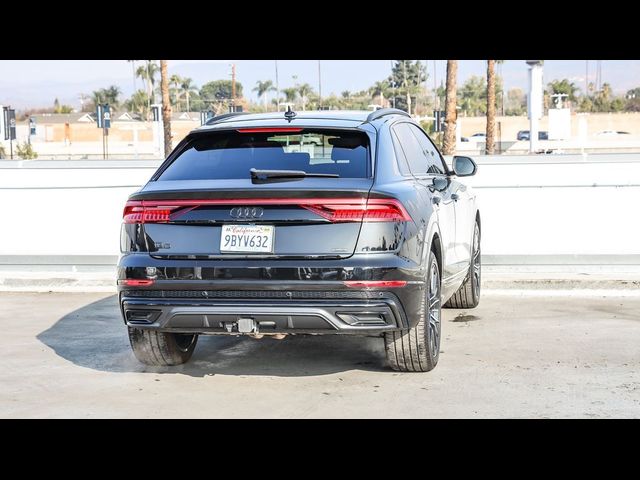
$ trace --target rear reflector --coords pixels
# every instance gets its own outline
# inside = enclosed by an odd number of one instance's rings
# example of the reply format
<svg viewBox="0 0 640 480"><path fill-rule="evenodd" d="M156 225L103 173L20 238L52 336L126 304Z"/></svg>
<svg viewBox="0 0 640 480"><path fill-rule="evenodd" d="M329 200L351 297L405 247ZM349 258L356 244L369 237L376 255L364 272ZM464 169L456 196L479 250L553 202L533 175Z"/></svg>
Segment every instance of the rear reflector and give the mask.
<svg viewBox="0 0 640 480"><path fill-rule="evenodd" d="M332 222L382 222L407 221L412 220L400 201L393 199L384 199L342 198L250 198L248 199L200 199L178 200L154 200L132 201L127 202L123 215L123 221L130 224L149 223L165 223L173 220L190 209L206 205L227 205L234 206L257 205L265 206L270 205L295 205L306 209Z"/></svg>
<svg viewBox="0 0 640 480"><path fill-rule="evenodd" d="M342 282L348 287L357 288L369 288L382 287L391 288L402 287L406 286L407 282L405 281L346 281Z"/></svg>
<svg viewBox="0 0 640 480"><path fill-rule="evenodd" d="M287 127L275 128L271 128L267 127L265 128L247 128L237 129L237 132L242 133L290 133L301 132L304 128Z"/></svg>
<svg viewBox="0 0 640 480"><path fill-rule="evenodd" d="M149 286L153 284L155 280L149 279L125 279L123 280L119 280L118 283L119 285L130 286Z"/></svg>

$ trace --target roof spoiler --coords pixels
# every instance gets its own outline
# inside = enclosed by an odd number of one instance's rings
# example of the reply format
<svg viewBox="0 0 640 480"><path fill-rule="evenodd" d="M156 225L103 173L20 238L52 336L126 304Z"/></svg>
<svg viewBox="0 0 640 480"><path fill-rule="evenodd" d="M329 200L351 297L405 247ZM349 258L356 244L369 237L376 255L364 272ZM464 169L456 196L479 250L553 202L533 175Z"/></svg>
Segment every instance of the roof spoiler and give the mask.
<svg viewBox="0 0 640 480"><path fill-rule="evenodd" d="M408 113L402 110L394 108L381 108L370 113L367 117L366 122L370 122L377 119L387 115L402 115L407 117L411 117Z"/></svg>
<svg viewBox="0 0 640 480"><path fill-rule="evenodd" d="M213 117L207 121L204 125L212 125L229 118L246 114L248 112L231 112L233 113L228 113L220 115Z"/></svg>

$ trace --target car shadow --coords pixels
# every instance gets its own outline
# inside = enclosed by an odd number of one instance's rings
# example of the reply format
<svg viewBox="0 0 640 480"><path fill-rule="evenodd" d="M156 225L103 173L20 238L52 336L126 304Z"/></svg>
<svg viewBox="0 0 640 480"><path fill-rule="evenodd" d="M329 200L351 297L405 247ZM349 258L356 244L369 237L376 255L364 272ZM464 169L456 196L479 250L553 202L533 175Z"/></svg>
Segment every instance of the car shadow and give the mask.
<svg viewBox="0 0 640 480"><path fill-rule="evenodd" d="M323 375L353 370L379 371L392 373L385 360L383 339L376 337L368 337L340 335L313 336L309 335L291 336L281 340L264 337L260 339L236 336L200 336L192 359L186 364L174 367L149 367L138 362L131 351L126 330L120 315L116 294L79 308L61 318L52 326L38 335L38 340L52 349L59 356L81 367L102 371L122 373L131 372L145 372L167 374L179 374L200 377L212 375L256 375L289 377Z"/></svg>

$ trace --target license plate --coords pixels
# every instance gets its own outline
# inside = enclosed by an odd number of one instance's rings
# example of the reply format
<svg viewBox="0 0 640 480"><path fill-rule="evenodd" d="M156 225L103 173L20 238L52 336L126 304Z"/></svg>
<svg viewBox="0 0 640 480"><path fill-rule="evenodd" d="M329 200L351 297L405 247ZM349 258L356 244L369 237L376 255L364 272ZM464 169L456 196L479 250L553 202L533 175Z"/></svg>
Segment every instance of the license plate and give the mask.
<svg viewBox="0 0 640 480"><path fill-rule="evenodd" d="M233 252L238 253L273 253L273 248L274 226L264 225L223 225L221 230L220 249L221 253Z"/></svg>

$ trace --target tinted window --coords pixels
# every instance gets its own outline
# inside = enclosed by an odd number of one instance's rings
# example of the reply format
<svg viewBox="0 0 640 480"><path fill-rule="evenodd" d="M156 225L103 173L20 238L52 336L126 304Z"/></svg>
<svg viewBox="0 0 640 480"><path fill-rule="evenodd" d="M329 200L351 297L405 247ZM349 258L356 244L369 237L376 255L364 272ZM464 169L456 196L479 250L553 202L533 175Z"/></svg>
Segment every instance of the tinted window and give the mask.
<svg viewBox="0 0 640 480"><path fill-rule="evenodd" d="M428 164L427 173L438 174L445 174L445 171L442 159L436 147L435 146L423 131L414 125L410 125L411 130L415 135L426 156Z"/></svg>
<svg viewBox="0 0 640 480"><path fill-rule="evenodd" d="M401 147L398 139L394 129L391 134L392 142L396 156L398 166L401 174L405 176L411 176L411 172L409 169L406 157Z"/></svg>
<svg viewBox="0 0 640 480"><path fill-rule="evenodd" d="M194 138L172 163L159 176L158 180L230 179L250 178L250 168L272 170L300 170L310 173L328 173L350 178L367 178L369 161L368 146L368 138L365 133L349 131L304 129L299 132L242 132L234 131L212 132L208 135Z"/></svg>
<svg viewBox="0 0 640 480"><path fill-rule="evenodd" d="M423 175L427 173L428 166L426 157L420 144L415 136L410 129L410 124L406 123L402 123L395 126L393 129L396 134L407 161L412 174L417 175Z"/></svg>

